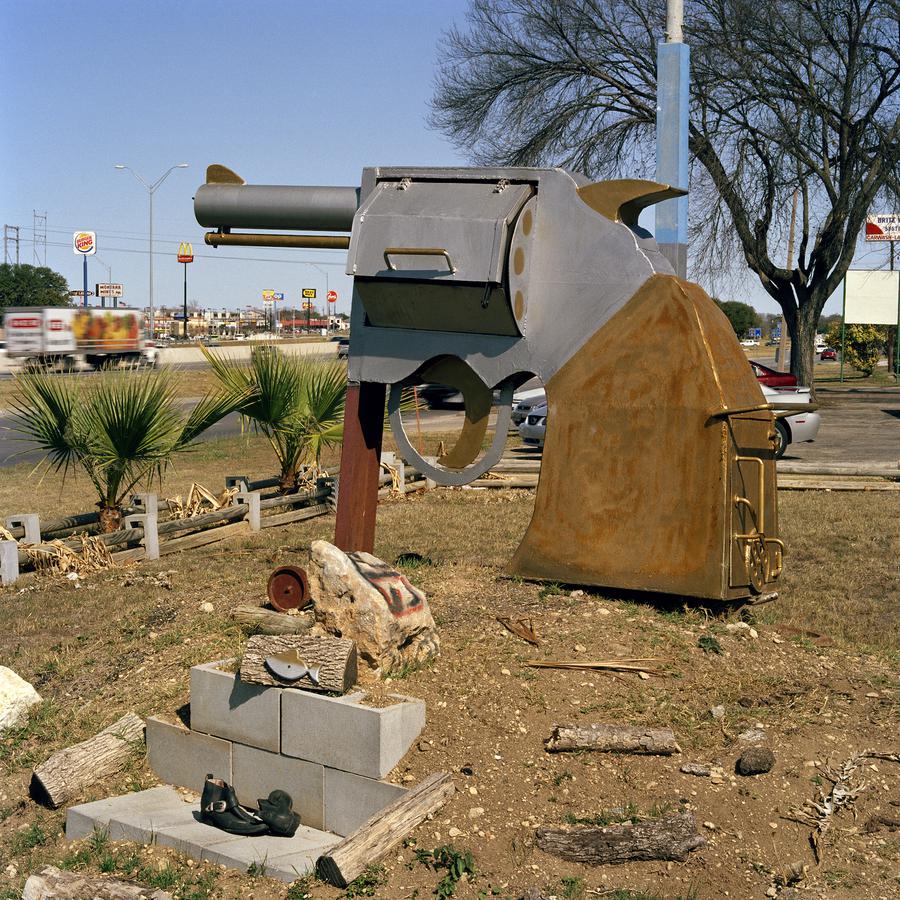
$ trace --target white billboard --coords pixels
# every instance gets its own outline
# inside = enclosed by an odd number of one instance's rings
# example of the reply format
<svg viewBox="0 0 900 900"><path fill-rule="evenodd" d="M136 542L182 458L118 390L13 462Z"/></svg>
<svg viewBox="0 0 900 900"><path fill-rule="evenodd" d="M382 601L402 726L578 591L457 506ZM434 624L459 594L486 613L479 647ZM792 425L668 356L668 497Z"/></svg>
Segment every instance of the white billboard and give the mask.
<svg viewBox="0 0 900 900"><path fill-rule="evenodd" d="M900 319L900 271L848 270L845 277L845 295L844 318L845 324L872 324L895 325Z"/></svg>

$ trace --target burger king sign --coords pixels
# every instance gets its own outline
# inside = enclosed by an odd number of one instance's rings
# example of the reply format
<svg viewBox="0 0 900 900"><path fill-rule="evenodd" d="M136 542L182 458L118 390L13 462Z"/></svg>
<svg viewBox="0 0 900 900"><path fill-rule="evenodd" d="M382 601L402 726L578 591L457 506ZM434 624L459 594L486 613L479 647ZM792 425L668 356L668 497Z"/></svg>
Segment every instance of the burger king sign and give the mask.
<svg viewBox="0 0 900 900"><path fill-rule="evenodd" d="M73 238L73 246L75 254L85 256L96 254L96 236L95 232L89 231L79 231L74 233Z"/></svg>

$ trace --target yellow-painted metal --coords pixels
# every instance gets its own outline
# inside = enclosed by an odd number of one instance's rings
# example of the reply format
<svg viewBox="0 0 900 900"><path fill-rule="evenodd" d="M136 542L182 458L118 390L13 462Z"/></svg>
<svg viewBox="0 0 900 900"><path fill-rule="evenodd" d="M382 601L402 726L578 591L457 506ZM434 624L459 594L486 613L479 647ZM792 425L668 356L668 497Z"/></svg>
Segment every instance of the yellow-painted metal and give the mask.
<svg viewBox="0 0 900 900"><path fill-rule="evenodd" d="M241 246L306 248L311 249L334 249L345 250L349 248L350 235L271 234L251 233L209 232L205 236L205 244L212 246Z"/></svg>

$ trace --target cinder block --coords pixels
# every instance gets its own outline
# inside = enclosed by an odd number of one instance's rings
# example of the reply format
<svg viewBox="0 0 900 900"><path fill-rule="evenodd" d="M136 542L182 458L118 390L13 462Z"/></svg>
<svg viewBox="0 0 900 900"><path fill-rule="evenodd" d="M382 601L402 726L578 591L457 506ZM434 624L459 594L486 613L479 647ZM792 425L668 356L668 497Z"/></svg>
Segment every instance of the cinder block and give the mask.
<svg viewBox="0 0 900 900"><path fill-rule="evenodd" d="M364 695L360 693L334 698L294 689L282 689L282 753L320 763L329 767L372 778L383 778L400 760L420 733L425 723L425 702L420 700L394 695L398 702L389 707L377 708L361 705L359 701Z"/></svg>
<svg viewBox="0 0 900 900"><path fill-rule="evenodd" d="M191 728L196 731L277 753L280 748L280 688L241 683L236 673L224 671L218 667L231 664L230 659L192 667L191 672Z"/></svg>
<svg viewBox="0 0 900 900"><path fill-rule="evenodd" d="M107 829L111 819L120 813L135 809L141 809L148 816L172 810L176 803L188 809L174 789L168 786L161 786L149 790L73 806L68 809L65 832L67 840L75 840L89 836L96 828Z"/></svg>
<svg viewBox="0 0 900 900"><path fill-rule="evenodd" d="M302 824L315 829L323 829L325 820L324 801L324 767L318 764L257 749L235 743L233 747L232 764L232 783L240 803L247 806L257 807L257 800L268 796L271 791L277 789L284 790L292 796L294 810L300 815Z"/></svg>
<svg viewBox="0 0 900 900"><path fill-rule="evenodd" d="M149 767L160 779L170 784L182 786L198 792L202 792L206 775L211 773L227 782L231 782L232 760L232 745L229 741L174 725L155 717L149 717L146 723L146 741Z"/></svg>
<svg viewBox="0 0 900 900"><path fill-rule="evenodd" d="M387 782L369 778L325 767L325 830L346 837L373 815L392 803L407 792L405 788Z"/></svg>

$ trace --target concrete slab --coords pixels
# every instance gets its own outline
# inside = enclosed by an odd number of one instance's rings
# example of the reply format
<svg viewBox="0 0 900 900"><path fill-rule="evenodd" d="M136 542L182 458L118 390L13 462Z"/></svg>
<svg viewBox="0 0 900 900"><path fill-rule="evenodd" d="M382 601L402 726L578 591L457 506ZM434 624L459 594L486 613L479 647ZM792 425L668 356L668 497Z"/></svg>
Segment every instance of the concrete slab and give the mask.
<svg viewBox="0 0 900 900"><path fill-rule="evenodd" d="M146 722L146 738L148 761L151 770L164 782L185 787L200 793L203 788L206 775L211 773L216 777L231 783L232 761L232 743L228 741L184 728L155 717L149 717Z"/></svg>
<svg viewBox="0 0 900 900"><path fill-rule="evenodd" d="M245 746L235 743L233 747L232 774L232 785L241 804L256 808L258 799L267 797L272 790L281 789L290 794L294 804L294 809L300 816L303 824L314 829L323 829L325 820L324 801L324 769L322 765Z"/></svg>
<svg viewBox="0 0 900 900"><path fill-rule="evenodd" d="M325 767L325 826L326 830L342 836L348 835L365 822L370 817L407 793L407 789L387 782L369 778Z"/></svg>
<svg viewBox="0 0 900 900"><path fill-rule="evenodd" d="M111 840L125 839L171 847L197 859L204 859L244 871L254 864L268 876L289 882L314 869L317 857L339 842L341 837L301 825L293 838L279 838L268 836L245 838L234 836L199 821L198 803L185 803L173 788L161 787L70 808L67 821L67 839L90 836L95 827L108 829Z"/></svg>
<svg viewBox="0 0 900 900"><path fill-rule="evenodd" d="M185 805L175 790L167 785L132 794L101 800L70 807L67 812L65 832L67 839L74 840L86 837L93 833L95 828L106 829L111 818L117 813L137 808L141 808L151 815L175 808L175 804Z"/></svg>
<svg viewBox="0 0 900 900"><path fill-rule="evenodd" d="M294 689L282 689L281 744L283 754L316 762L333 768L376 779L385 777L397 764L418 736L425 724L425 703L420 700L394 695L398 702L388 707L368 707L359 702L364 695L356 694L335 698Z"/></svg>
<svg viewBox="0 0 900 900"><path fill-rule="evenodd" d="M191 667L191 730L277 753L280 748L280 688L242 683L234 672L223 671L220 667L231 665L231 659Z"/></svg>

